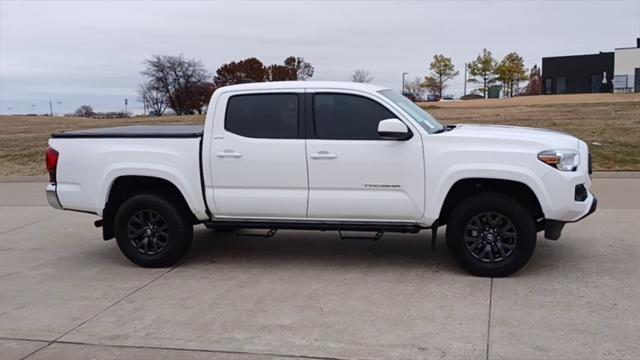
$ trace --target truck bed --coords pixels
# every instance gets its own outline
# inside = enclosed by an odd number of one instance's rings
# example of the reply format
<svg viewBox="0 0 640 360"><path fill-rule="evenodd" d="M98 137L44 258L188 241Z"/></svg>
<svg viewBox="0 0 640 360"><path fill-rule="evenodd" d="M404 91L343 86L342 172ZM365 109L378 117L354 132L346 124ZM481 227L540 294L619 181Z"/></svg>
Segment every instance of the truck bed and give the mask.
<svg viewBox="0 0 640 360"><path fill-rule="evenodd" d="M53 138L197 138L202 136L204 127L201 125L136 125L134 126L127 126L89 129L65 132L54 133L50 136Z"/></svg>
<svg viewBox="0 0 640 360"><path fill-rule="evenodd" d="M161 179L172 183L184 197L193 214L200 220L209 219L204 202L200 162L203 130L203 126L193 125L138 125L73 131L53 134L48 145L59 153L58 162L56 193L61 206L65 209L94 213L101 216L112 185L120 178L134 176Z"/></svg>

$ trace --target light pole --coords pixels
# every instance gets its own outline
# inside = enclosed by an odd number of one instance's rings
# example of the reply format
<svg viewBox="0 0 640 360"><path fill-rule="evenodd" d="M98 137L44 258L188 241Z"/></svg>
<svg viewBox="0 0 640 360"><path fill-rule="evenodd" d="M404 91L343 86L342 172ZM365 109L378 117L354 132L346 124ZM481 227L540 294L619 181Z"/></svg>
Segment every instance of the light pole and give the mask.
<svg viewBox="0 0 640 360"><path fill-rule="evenodd" d="M409 73L407 72L403 72L402 75L402 83L401 94L403 94L404 96L405 90L405 76Z"/></svg>
<svg viewBox="0 0 640 360"><path fill-rule="evenodd" d="M464 76L464 96L466 96L467 92L467 71L468 65L465 61Z"/></svg>

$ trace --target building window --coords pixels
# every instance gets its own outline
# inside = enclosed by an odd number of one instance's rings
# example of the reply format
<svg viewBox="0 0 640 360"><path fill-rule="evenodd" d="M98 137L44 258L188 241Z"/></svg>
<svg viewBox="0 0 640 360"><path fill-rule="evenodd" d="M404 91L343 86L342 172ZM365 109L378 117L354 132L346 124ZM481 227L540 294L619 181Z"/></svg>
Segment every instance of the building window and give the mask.
<svg viewBox="0 0 640 360"><path fill-rule="evenodd" d="M565 77L557 77L556 80L556 94L562 94L567 93L567 91L568 79Z"/></svg>
<svg viewBox="0 0 640 360"><path fill-rule="evenodd" d="M547 94L551 94L553 93L552 84L552 78L546 78L545 81L544 93Z"/></svg>
<svg viewBox="0 0 640 360"><path fill-rule="evenodd" d="M599 93L600 91L601 86L602 82L602 75L591 75L589 81L589 88L591 93Z"/></svg>

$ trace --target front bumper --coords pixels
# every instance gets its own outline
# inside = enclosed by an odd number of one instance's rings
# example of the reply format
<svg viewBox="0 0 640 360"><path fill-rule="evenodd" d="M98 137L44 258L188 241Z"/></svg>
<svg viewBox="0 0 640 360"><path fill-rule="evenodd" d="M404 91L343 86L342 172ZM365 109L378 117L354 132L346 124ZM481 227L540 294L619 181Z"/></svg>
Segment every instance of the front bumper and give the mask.
<svg viewBox="0 0 640 360"><path fill-rule="evenodd" d="M579 221L590 215L596 211L597 207L597 197L593 196L592 202L588 212L579 218L575 220L571 221L565 221L549 219L545 219L545 238L552 240L558 240L564 227L567 223L571 223Z"/></svg>
<svg viewBox="0 0 640 360"><path fill-rule="evenodd" d="M50 206L56 209L63 209L56 192L56 185L54 184L48 184L46 188L46 194L47 200Z"/></svg>

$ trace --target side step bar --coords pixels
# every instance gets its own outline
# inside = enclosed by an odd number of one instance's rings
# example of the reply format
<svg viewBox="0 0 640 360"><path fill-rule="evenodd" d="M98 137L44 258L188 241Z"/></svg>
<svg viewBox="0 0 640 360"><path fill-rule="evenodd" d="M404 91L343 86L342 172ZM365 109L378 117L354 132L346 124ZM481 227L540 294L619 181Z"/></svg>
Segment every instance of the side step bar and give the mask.
<svg viewBox="0 0 640 360"><path fill-rule="evenodd" d="M309 222L295 221L237 220L210 220L202 223L208 228L214 229L218 228L229 229L237 228L256 229L269 229L277 230L281 229L292 230L309 230L332 231L352 231L383 232L416 233L426 228L414 223L395 223L383 222L379 223L367 222L349 222L313 221Z"/></svg>

